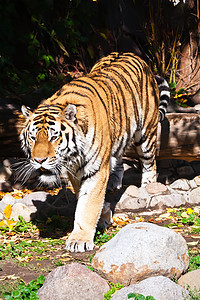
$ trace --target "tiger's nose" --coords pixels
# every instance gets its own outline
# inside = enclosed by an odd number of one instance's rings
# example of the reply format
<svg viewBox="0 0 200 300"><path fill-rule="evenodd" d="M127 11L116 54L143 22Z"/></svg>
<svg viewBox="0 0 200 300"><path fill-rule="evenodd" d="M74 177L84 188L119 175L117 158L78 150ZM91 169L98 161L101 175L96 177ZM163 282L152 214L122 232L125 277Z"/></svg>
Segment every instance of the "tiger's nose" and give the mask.
<svg viewBox="0 0 200 300"><path fill-rule="evenodd" d="M36 162L41 164L47 160L47 156L46 158L34 158L34 162L35 160Z"/></svg>

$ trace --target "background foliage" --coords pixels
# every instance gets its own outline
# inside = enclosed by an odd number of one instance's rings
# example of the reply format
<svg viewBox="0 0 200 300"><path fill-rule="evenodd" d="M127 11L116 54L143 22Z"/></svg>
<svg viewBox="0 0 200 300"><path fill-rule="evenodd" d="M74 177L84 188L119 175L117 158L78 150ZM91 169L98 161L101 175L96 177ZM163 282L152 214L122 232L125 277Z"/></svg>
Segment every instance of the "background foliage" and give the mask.
<svg viewBox="0 0 200 300"><path fill-rule="evenodd" d="M156 73L169 78L171 83L175 82L175 78L178 64L178 58L182 47L188 38L190 30L196 30L197 26L196 8L195 4L191 9L181 3L175 7L171 1L150 0L99 0L95 1L89 0L5 0L0 2L0 89L1 95L16 95L20 98L42 86L47 88L50 93L59 86L73 77L88 71L98 58L112 51L131 51L143 57L151 66Z"/></svg>

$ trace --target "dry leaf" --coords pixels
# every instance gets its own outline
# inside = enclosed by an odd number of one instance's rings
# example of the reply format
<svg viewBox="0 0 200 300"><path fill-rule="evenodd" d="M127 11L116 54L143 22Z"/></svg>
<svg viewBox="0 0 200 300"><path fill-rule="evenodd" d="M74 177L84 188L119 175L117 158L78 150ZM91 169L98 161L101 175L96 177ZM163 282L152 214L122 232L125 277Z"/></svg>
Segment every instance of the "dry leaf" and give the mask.
<svg viewBox="0 0 200 300"><path fill-rule="evenodd" d="M0 227L5 226L6 225L3 219L1 222L0 220Z"/></svg>
<svg viewBox="0 0 200 300"><path fill-rule="evenodd" d="M12 211L12 206L9 204L5 207L4 212L5 218L8 219L10 218Z"/></svg>

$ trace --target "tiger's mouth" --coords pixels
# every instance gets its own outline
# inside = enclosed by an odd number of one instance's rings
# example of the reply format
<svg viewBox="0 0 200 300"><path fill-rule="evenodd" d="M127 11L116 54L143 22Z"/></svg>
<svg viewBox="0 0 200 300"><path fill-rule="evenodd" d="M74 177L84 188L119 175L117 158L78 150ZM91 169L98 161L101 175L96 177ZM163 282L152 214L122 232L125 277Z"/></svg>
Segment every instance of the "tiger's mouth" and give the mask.
<svg viewBox="0 0 200 300"><path fill-rule="evenodd" d="M46 169L42 167L39 169L39 171L40 175L44 175L49 176L53 174L54 173L50 170Z"/></svg>

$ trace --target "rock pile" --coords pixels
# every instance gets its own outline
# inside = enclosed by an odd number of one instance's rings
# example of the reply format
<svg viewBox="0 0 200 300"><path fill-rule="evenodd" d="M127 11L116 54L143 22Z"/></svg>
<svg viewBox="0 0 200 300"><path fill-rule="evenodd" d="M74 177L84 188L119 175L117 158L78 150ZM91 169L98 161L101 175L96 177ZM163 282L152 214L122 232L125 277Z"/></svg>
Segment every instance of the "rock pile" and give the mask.
<svg viewBox="0 0 200 300"><path fill-rule="evenodd" d="M200 177L196 176L195 178L190 180L186 179L179 179L167 186L159 182L148 184L145 188L141 187L139 188L133 185L129 186L119 198L117 194L109 197L109 201L111 201L111 205L116 213L125 211L126 212L134 212L138 210L156 212L161 211L167 207L179 207L187 204L192 205L198 205L200 202ZM17 221L20 214L27 222L34 218L41 219L46 219L53 214L57 214L67 216L73 216L76 206L76 196L68 189L66 190L61 190L57 196L52 196L45 192L34 192L25 196L23 199L15 199L9 194L4 196L0 203L0 220L4 218L4 214L3 213L5 208L9 203L12 207L12 218Z"/></svg>
<svg viewBox="0 0 200 300"><path fill-rule="evenodd" d="M139 188L131 184L125 191L117 203L115 209L117 211L132 211L149 208L152 209L162 209L166 207L178 207L186 205L184 204L195 205L200 203L200 177L196 176L195 178L190 180L186 179L179 179L168 185L163 184L158 182L149 184L145 187L141 187Z"/></svg>
<svg viewBox="0 0 200 300"><path fill-rule="evenodd" d="M80 299L85 300L95 299L103 300L105 292L108 291L109 287L106 279L116 283L122 283L125 287L113 295L112 300L123 300L128 299L128 293L140 293L146 296L152 296L157 300L187 300L191 299L188 291L184 288L172 281L172 279L178 279L182 272L186 272L188 265L188 250L186 242L182 236L176 233L171 229L163 228L157 225L143 222L125 226L114 238L102 246L92 259L92 265L95 270L102 275L102 277L95 272L89 271L85 265L73 264L59 267L51 272L48 276L43 286L38 292L39 299L62 300ZM181 282L183 283L187 282L187 278Z"/></svg>

